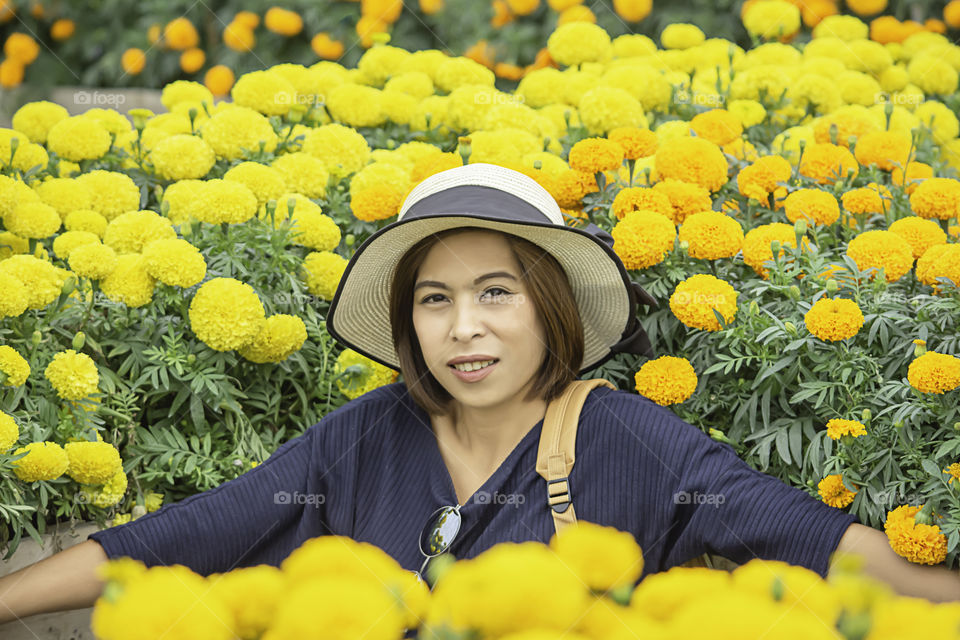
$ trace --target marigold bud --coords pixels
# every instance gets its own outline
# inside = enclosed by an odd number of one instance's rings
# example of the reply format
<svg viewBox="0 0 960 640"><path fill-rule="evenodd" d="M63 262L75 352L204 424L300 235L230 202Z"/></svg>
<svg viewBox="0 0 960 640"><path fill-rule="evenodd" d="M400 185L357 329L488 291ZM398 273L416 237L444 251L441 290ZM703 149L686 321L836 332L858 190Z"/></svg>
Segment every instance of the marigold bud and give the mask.
<svg viewBox="0 0 960 640"><path fill-rule="evenodd" d="M839 287L838 283L835 279L831 278L826 281L826 286L828 293L836 293Z"/></svg>
<svg viewBox="0 0 960 640"><path fill-rule="evenodd" d="M85 334L82 332L77 332L74 337L72 341L72 346L74 350L78 351L82 349L84 345L85 341Z"/></svg>
<svg viewBox="0 0 960 640"><path fill-rule="evenodd" d="M785 331L792 336L797 336L798 332L796 326L792 322L788 321L784 323Z"/></svg>

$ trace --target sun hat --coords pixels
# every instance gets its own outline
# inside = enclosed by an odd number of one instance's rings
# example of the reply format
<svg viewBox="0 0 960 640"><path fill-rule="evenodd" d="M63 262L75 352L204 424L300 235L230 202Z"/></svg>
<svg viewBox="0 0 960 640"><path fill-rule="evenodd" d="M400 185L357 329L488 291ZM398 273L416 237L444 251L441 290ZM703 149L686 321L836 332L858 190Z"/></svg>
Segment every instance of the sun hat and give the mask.
<svg viewBox="0 0 960 640"><path fill-rule="evenodd" d="M378 363L399 371L399 358L394 346L389 315L390 288L396 266L401 257L420 240L439 231L460 227L479 227L517 235L546 250L558 261L567 274L580 313L584 334L584 355L579 374L590 371L621 352L654 357L649 338L636 317L638 303L658 307L656 299L630 279L620 259L613 250L613 236L591 223L582 229L566 225L556 200L531 177L509 168L483 163L474 163L436 173L416 185L405 198L396 221L372 234L357 250L346 266L328 313L326 328L334 339Z"/></svg>

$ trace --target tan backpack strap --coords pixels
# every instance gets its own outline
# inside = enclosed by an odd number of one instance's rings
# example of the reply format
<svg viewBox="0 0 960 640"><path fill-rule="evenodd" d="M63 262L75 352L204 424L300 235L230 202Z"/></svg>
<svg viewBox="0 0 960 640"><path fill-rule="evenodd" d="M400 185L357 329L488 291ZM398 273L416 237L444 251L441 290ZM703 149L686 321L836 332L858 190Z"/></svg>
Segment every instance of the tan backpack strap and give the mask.
<svg viewBox="0 0 960 640"><path fill-rule="evenodd" d="M557 533L566 525L576 522L569 479L569 475L575 461L575 442L581 409L589 392L599 386L606 386L615 390L616 386L604 378L595 378L588 380L575 380L566 388L562 394L549 403L544 419L539 444L536 470L547 482L548 504L551 510Z"/></svg>

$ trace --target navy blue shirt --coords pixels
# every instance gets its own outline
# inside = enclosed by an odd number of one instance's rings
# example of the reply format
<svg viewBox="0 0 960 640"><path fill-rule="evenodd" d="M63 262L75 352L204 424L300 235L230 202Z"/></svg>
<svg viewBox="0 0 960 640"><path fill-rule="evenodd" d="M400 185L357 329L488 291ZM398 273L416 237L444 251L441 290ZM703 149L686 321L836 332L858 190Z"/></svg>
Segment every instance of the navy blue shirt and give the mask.
<svg viewBox="0 0 960 640"><path fill-rule="evenodd" d="M308 538L328 534L343 535L381 547L408 570L420 569L419 536L431 514L441 506L458 504L453 483L443 460L427 413L414 403L404 383L398 382L373 390L330 413L304 433L280 446L268 460L237 478L127 523L91 534L109 557L130 556L150 566L182 564L203 575L259 564L277 565ZM729 445L718 443L668 410L635 393L600 387L591 391L582 409L576 442L576 460L569 481L577 518L631 532L644 552L644 574L665 570L709 551L742 564L756 557L805 566L825 577L830 556L848 526L858 519L747 465ZM556 530L547 502L546 482L535 470L542 419L527 433L502 464L461 509L463 524L449 551L457 558L471 558L500 542L548 541Z"/></svg>

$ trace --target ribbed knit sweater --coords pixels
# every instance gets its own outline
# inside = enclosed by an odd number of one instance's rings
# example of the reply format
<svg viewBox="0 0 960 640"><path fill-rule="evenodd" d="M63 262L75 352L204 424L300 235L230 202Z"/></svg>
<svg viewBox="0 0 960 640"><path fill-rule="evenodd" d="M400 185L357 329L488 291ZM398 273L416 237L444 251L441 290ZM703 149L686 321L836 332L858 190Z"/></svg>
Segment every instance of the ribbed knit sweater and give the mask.
<svg viewBox="0 0 960 640"><path fill-rule="evenodd" d="M301 435L283 444L263 463L235 479L127 523L91 534L109 557L130 556L150 566L182 564L203 575L259 564L278 564L311 536L339 534L379 546L409 570L419 569L423 559L417 543L421 532L437 508L458 502L427 413L414 403L403 383L393 383L370 392L333 411ZM747 465L728 444L720 444L670 411L637 394L601 387L592 390L583 406L576 441L576 458L569 483L577 518L631 532L644 552L644 574L662 571L710 551L742 564L753 558L782 560L826 575L829 558L849 524L860 520ZM500 542L548 541L556 530L547 502L547 483L535 470L542 419L527 433L500 466L461 508L463 524L449 551L457 558L471 558Z"/></svg>

